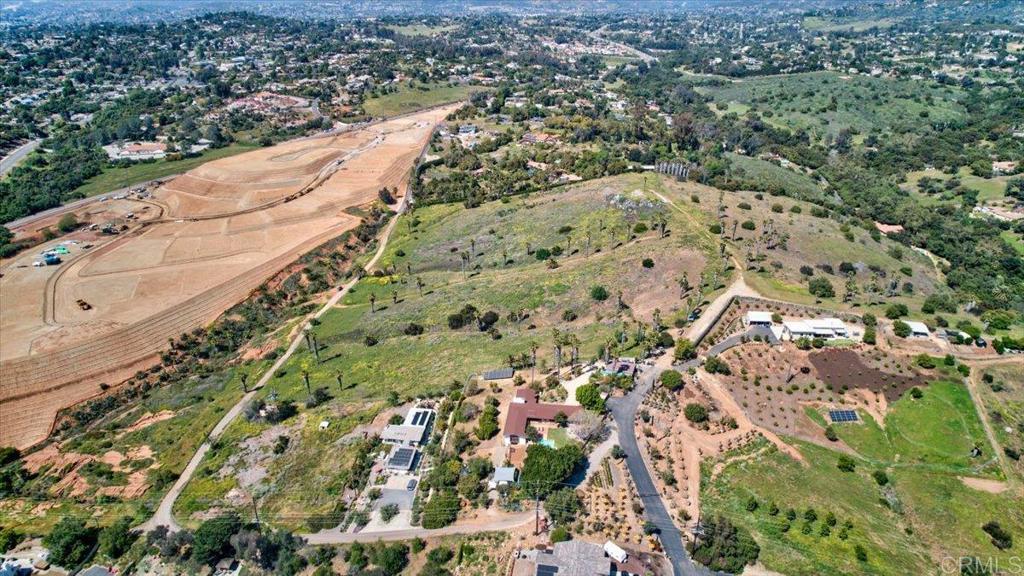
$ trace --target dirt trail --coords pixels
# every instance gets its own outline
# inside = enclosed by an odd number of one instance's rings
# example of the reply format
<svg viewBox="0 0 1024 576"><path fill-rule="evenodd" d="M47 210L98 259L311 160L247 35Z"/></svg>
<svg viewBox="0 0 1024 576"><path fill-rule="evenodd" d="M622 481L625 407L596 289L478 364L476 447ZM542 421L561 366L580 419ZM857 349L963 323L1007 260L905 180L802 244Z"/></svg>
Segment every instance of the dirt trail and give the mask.
<svg viewBox="0 0 1024 576"><path fill-rule="evenodd" d="M174 532L181 528L172 514L174 504L196 471L212 444L240 414L246 404L252 400L256 394L291 357L304 342L304 332L301 328L311 320L320 318L339 303L359 281L359 277L355 277L338 290L312 314L297 324L286 352L279 357L257 382L253 388L247 393L222 417L190 460L175 483L161 501L154 515L138 528L147 531L161 525L166 526ZM384 253L399 219L396 215L388 224L382 233L376 252L364 266L365 271L372 271ZM402 198L396 211L400 215L407 210L411 201L408 182L402 184ZM427 148L424 146L420 154Z"/></svg>
<svg viewBox="0 0 1024 576"><path fill-rule="evenodd" d="M260 207L259 214L221 216L226 225L165 219L145 224L108 244L65 262L47 283L42 295L20 294L17 298L41 297L42 314L36 318L4 315L4 323L25 323L30 354L0 362L0 444L26 448L46 438L59 410L101 394L100 383L114 384L155 359L167 346L168 339L207 324L259 287L266 279L312 249L358 225L359 220L343 210L375 200L379 184L402 185L413 160L447 109L442 107L414 117L370 126L375 133L363 146L354 146L318 173L312 189L303 191L301 198ZM205 164L204 171L236 167L253 172L252 163L240 156L223 165ZM87 300L94 308L84 313L75 304L76 297ZM84 267L102 260L105 264L83 275ZM227 225L233 222L240 224L238 232ZM172 253L168 250L176 243L182 247Z"/></svg>

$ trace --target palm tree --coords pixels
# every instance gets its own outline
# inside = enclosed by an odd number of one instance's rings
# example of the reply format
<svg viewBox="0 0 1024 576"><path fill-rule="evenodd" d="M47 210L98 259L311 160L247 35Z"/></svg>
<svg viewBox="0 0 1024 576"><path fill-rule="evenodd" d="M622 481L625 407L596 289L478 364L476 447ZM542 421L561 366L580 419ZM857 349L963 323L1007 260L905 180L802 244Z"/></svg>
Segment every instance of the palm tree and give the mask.
<svg viewBox="0 0 1024 576"><path fill-rule="evenodd" d="M336 372L336 380L339 388L339 392L343 387L343 383L342 374L340 371Z"/></svg>
<svg viewBox="0 0 1024 576"><path fill-rule="evenodd" d="M240 376L242 388L243 388L244 393L248 393L249 392L247 386L248 374L243 372Z"/></svg>
<svg viewBox="0 0 1024 576"><path fill-rule="evenodd" d="M393 304L397 304L398 294L397 289L393 289L392 294L392 296Z"/></svg>
<svg viewBox="0 0 1024 576"><path fill-rule="evenodd" d="M556 367L556 377L560 377L560 372L562 356L563 337L561 332L556 327L552 331L552 337Z"/></svg>
<svg viewBox="0 0 1024 576"><path fill-rule="evenodd" d="M308 360L304 360L302 363L300 368L307 391L307 396L312 399L311 389L309 379L309 374L310 366Z"/></svg>
<svg viewBox="0 0 1024 576"><path fill-rule="evenodd" d="M371 313L375 313L375 306L376 298L375 293L371 292L369 299L371 307Z"/></svg>
<svg viewBox="0 0 1024 576"><path fill-rule="evenodd" d="M571 352L570 365L575 366L579 358L579 351L580 339L574 334L567 334L564 338L566 345L570 346Z"/></svg>
<svg viewBox="0 0 1024 576"><path fill-rule="evenodd" d="M688 275L684 273L682 277L678 279L678 283L680 287L680 299L684 298L686 294L692 289L688 279Z"/></svg>
<svg viewBox="0 0 1024 576"><path fill-rule="evenodd" d="M534 341L530 341L531 359L531 382L534 381L535 375L536 360L537 350L539 349L539 345Z"/></svg>
<svg viewBox="0 0 1024 576"><path fill-rule="evenodd" d="M464 279L468 278L467 273L468 266L470 258L469 254L464 251L460 254L462 265L462 270L464 277Z"/></svg>
<svg viewBox="0 0 1024 576"><path fill-rule="evenodd" d="M420 296L424 295L423 294L423 289L425 285L421 278L418 275L416 278L416 285Z"/></svg>

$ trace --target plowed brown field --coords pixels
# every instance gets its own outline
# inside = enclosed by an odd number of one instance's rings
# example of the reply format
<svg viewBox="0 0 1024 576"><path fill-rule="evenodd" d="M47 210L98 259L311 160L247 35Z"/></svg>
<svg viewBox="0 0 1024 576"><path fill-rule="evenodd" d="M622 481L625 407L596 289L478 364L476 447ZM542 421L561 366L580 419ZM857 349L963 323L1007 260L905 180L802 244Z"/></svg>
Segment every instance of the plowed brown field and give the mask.
<svg viewBox="0 0 1024 576"><path fill-rule="evenodd" d="M437 123L455 108L444 106L337 135L303 139L211 162L167 183L154 193L153 202L163 208L163 215L88 251L73 251L59 267L32 268L32 254L6 264L0 284L0 445L26 447L45 439L59 410L100 394L99 383L112 383L158 355L172 337L209 323L301 254L355 226L360 220L344 210L374 201L381 186L397 187L403 195L409 170ZM93 308L82 311L77 300L86 300Z"/></svg>

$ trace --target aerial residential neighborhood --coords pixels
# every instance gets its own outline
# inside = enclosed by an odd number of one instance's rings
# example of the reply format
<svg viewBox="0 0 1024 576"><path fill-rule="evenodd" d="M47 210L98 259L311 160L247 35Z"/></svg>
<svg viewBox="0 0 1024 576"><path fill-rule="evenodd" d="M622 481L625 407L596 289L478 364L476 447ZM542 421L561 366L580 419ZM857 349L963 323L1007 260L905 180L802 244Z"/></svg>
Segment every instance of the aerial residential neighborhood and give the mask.
<svg viewBox="0 0 1024 576"><path fill-rule="evenodd" d="M1020 573L1024 518L1024 6L1020 1L687 0L603 1L434 0L387 2L288 0L41 0L0 6L0 575L388 576L1009 575Z"/></svg>

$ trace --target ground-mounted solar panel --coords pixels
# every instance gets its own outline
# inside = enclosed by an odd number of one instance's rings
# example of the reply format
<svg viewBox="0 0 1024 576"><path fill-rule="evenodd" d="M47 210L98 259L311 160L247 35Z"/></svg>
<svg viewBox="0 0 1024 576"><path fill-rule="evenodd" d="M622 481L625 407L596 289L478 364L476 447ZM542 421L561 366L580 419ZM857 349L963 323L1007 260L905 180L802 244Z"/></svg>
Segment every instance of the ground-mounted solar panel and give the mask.
<svg viewBox="0 0 1024 576"><path fill-rule="evenodd" d="M829 413L830 420L834 423L842 423L857 422L859 419L855 410L830 410Z"/></svg>
<svg viewBox="0 0 1024 576"><path fill-rule="evenodd" d="M514 368L503 368L502 369L492 370L485 372L483 376L484 380L495 380L506 379L511 378L514 374Z"/></svg>

